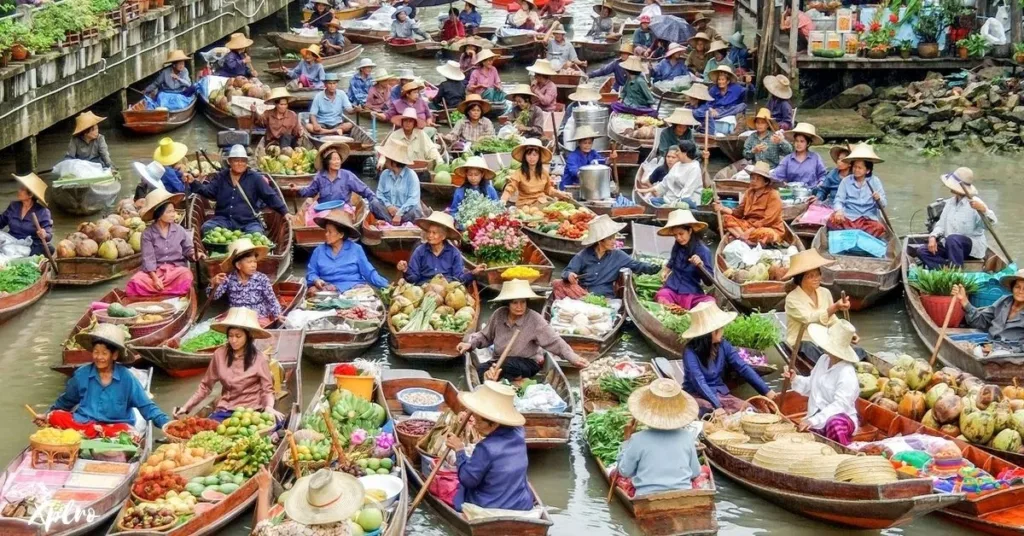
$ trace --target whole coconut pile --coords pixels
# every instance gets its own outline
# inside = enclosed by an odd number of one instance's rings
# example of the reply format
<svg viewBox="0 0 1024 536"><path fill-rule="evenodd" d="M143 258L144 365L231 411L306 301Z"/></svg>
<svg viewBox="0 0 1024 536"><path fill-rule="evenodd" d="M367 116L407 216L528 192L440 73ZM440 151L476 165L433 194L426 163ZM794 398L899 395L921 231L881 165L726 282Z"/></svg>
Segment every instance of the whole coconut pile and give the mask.
<svg viewBox="0 0 1024 536"><path fill-rule="evenodd" d="M225 112L231 113L230 104L233 97L238 96L250 97L262 100L268 99L271 94L271 88L256 79L251 80L243 76L238 76L227 80L223 88L210 92L208 100L211 104Z"/></svg>
<svg viewBox="0 0 1024 536"><path fill-rule="evenodd" d="M443 275L438 274L428 282L419 286L400 281L387 288L383 293L389 316L389 322L397 331L404 332L439 331L465 333L473 323L476 315L474 298L461 282L457 281L448 282Z"/></svg>
<svg viewBox="0 0 1024 536"><path fill-rule="evenodd" d="M81 257L101 258L110 261L130 256L141 251L141 236L146 224L138 216L125 218L118 214L112 214L95 222L81 222L76 231L70 234L55 246L57 258L63 259Z"/></svg>

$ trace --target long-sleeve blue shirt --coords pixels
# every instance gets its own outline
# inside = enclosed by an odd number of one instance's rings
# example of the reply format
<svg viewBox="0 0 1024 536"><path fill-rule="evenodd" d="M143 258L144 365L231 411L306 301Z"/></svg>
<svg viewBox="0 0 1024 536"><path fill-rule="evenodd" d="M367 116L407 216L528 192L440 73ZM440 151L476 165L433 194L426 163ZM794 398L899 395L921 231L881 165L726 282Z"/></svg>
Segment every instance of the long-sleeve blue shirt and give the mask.
<svg viewBox="0 0 1024 536"><path fill-rule="evenodd" d="M192 85L188 69L183 69L180 73L175 73L173 69L173 65L169 65L161 70L151 84L147 86L144 92L148 94L154 91L164 92L181 93Z"/></svg>
<svg viewBox="0 0 1024 536"><path fill-rule="evenodd" d="M874 175L869 176L863 185L858 185L855 177L851 174L842 180L838 189L833 206L836 211L842 210L845 217L851 221L864 217L877 221L881 221L879 205L884 208L887 204L885 193L880 180ZM877 204L872 195L872 189L880 194L880 198Z"/></svg>
<svg viewBox="0 0 1024 536"><path fill-rule="evenodd" d="M524 428L501 425L476 445L470 458L463 449L457 452L456 461L459 484L453 501L455 509L461 512L464 503L470 503L483 508L495 508L524 511L533 509L534 498L527 481L528 461Z"/></svg>
<svg viewBox="0 0 1024 536"><path fill-rule="evenodd" d="M389 169L384 170L380 177L376 194L385 205L397 207L399 217L407 212L420 206L420 188L417 176L410 168L405 167L398 177Z"/></svg>
<svg viewBox="0 0 1024 536"><path fill-rule="evenodd" d="M360 105L365 104L370 89L374 83L372 76L363 77L360 73L357 73L351 78L347 94L349 101L354 105Z"/></svg>
<svg viewBox="0 0 1024 536"><path fill-rule="evenodd" d="M245 61L245 57L237 51L231 51L223 59L220 66L215 73L217 76L232 77L239 76L252 77L252 69Z"/></svg>
<svg viewBox="0 0 1024 536"><path fill-rule="evenodd" d="M474 10L474 11L468 13L464 11L460 11L459 16L459 20L466 26L475 26L479 27L482 23L482 16L478 11Z"/></svg>
<svg viewBox="0 0 1024 536"><path fill-rule="evenodd" d="M671 273L664 286L679 294L705 294L700 284L703 277L701 271L689 261L685 248L678 246L674 246L669 261L666 266L670 269ZM710 251L703 243L698 242L694 252L702 261L706 270L713 266Z"/></svg>
<svg viewBox="0 0 1024 536"><path fill-rule="evenodd" d="M628 78L626 70L621 67L621 61L616 59L596 70L588 73L588 78L593 78L610 75L614 75L613 91L618 91L626 82Z"/></svg>
<svg viewBox="0 0 1024 536"><path fill-rule="evenodd" d="M453 199L448 211L452 215L456 214L461 204L464 200L469 190L475 190L488 198L495 201L499 200L499 196L492 183L488 180L486 187L482 190L479 188L474 188L468 184L468 182L456 189L453 195Z"/></svg>
<svg viewBox="0 0 1024 536"><path fill-rule="evenodd" d="M653 33L649 29L645 31L638 29L634 32L633 41L633 45L649 48L653 45L654 39Z"/></svg>
<svg viewBox="0 0 1024 536"><path fill-rule="evenodd" d="M661 270L657 265L645 263L635 260L622 250L613 250L606 252L604 256L599 259L596 254L596 245L585 248L574 255L562 273L562 279L568 281L569 273L575 273L578 277L578 284L593 294L609 297L614 297L614 284L618 279L620 270L627 267L635 273L646 274L654 274Z"/></svg>
<svg viewBox="0 0 1024 536"><path fill-rule="evenodd" d="M160 180L165 189L172 194L181 193L187 193L187 188L184 182L182 175L178 170L171 166L164 166L165 171Z"/></svg>
<svg viewBox="0 0 1024 536"><path fill-rule="evenodd" d="M701 469L696 448L696 440L692 431L685 427L673 430L648 429L636 433L622 445L616 466L620 475L631 479L637 496L670 491L692 489L692 480L700 475Z"/></svg>
<svg viewBox="0 0 1024 536"><path fill-rule="evenodd" d="M306 283L311 286L319 279L336 287L338 291L342 292L360 284L368 284L378 288L382 288L388 286L388 281L380 275L369 261L361 245L352 240L345 239L339 253L335 254L333 248L325 243L318 246L311 255L307 269Z"/></svg>
<svg viewBox="0 0 1024 536"><path fill-rule="evenodd" d="M228 218L232 224L232 228L240 229L256 221L253 210L258 211L265 206L282 215L287 215L288 211L283 200L262 175L251 169L247 169L240 179L238 184L252 206L252 210L238 190L231 182L230 168L224 168L205 183L193 182L189 185L191 192L216 202L215 215Z"/></svg>
<svg viewBox="0 0 1024 536"><path fill-rule="evenodd" d="M652 78L654 82L669 80L688 74L689 70L686 65L685 61L677 59L674 66L669 59L665 58L658 62L654 68L652 74Z"/></svg>
<svg viewBox="0 0 1024 536"><path fill-rule="evenodd" d="M295 80L304 75L311 85L310 87L316 89L322 89L324 86L324 80L326 73L322 64L318 62L308 62L302 59L295 67L288 71L287 75L289 79Z"/></svg>
<svg viewBox="0 0 1024 536"><path fill-rule="evenodd" d="M318 171L310 184L299 191L299 197L313 197L319 195L318 202L339 201L350 203L352 193L357 194L368 202L373 200L375 195L355 174L348 170L342 169L333 181L329 179L325 170Z"/></svg>
<svg viewBox="0 0 1024 536"><path fill-rule="evenodd" d="M703 399L712 404L716 409L721 407L719 395L729 394L730 390L725 382L726 374L731 369L763 396L770 391L769 386L762 380L756 371L740 358L739 354L729 341L723 339L718 346L718 353L708 367L704 366L693 350L688 345L684 351L684 390L695 397Z"/></svg>
<svg viewBox="0 0 1024 536"><path fill-rule="evenodd" d="M0 229L7 227L10 235L17 239L32 238L32 255L43 254L42 242L36 233L36 228L33 215L38 219L40 226L46 233L48 243L52 238L52 217L50 211L35 201L32 207L24 217L21 216L22 208L22 201L12 201L4 212L0 216Z"/></svg>
<svg viewBox="0 0 1024 536"><path fill-rule="evenodd" d="M827 204L834 199L837 194L840 184L845 177L840 175L838 168L833 168L825 174L820 185L813 191L813 195L823 204Z"/></svg>
<svg viewBox="0 0 1024 536"><path fill-rule="evenodd" d="M169 417L156 405L136 378L123 365L114 364L112 379L109 385L103 387L95 364L79 367L68 381L64 393L59 396L50 410L73 411L73 416L76 422L82 424L93 422L101 424L133 423L135 419L131 409L138 409L142 416L156 426L161 427L170 421Z"/></svg>
<svg viewBox="0 0 1024 536"><path fill-rule="evenodd" d="M414 284L423 284L438 274L442 274L448 281L457 280L467 285L473 280L473 274L465 270L464 261L461 253L458 248L445 240L441 255L434 255L430 245L426 243L419 244L413 252L408 263L408 268L404 276L405 281Z"/></svg>
<svg viewBox="0 0 1024 536"><path fill-rule="evenodd" d="M709 93L714 100L709 106L713 109L719 109L728 107L743 103L746 90L744 86L734 82L729 84L724 94L716 84L710 88Z"/></svg>
<svg viewBox="0 0 1024 536"><path fill-rule="evenodd" d="M579 184L578 173L580 168L595 161L600 164L604 164L606 162L605 158L601 156L599 152L593 149L587 153L583 153L581 149L577 147L565 157L565 165L561 181L559 185L559 190L564 190L568 186Z"/></svg>

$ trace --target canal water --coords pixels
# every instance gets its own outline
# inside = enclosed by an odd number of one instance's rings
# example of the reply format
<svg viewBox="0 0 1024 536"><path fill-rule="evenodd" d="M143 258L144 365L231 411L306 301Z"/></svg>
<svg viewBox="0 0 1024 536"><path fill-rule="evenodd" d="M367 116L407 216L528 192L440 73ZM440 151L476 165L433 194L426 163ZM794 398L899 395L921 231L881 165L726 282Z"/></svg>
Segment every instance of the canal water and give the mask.
<svg viewBox="0 0 1024 536"><path fill-rule="evenodd" d="M5 388L0 389L0 405L10 417L0 440L0 460L8 460L23 449L34 426L22 407L23 403L44 411L62 391L65 378L48 367L59 362L60 347L74 324L90 302L126 282L122 280L81 289L63 287L53 290L41 301L0 328L0 373ZM898 234L923 231L926 204L947 193L939 182L940 174L964 165L974 169L981 197L996 211L1001 223L996 229L1014 257L1024 254L1024 231L1010 223L1024 218L1024 205L1013 200L1019 161L985 154L952 155L926 158L903 148L876 147L886 162L875 166L889 198L889 214ZM530 478L556 522L551 534L600 536L638 533L628 512L617 502L605 503L607 484L583 451L579 417L574 422L572 441L567 448L530 454ZM718 477L717 511L722 535L780 534L804 535L852 533L798 516L765 501L724 477ZM925 354L909 323L902 297L897 295L869 311L852 315L866 350L904 352L917 356ZM130 170L132 161L150 159L158 138L136 136L120 131L109 120L101 126L115 162L125 176L123 195L131 195L139 178ZM156 400L166 412L185 401L192 393L198 380L174 380L158 374L152 389ZM438 81L434 60L419 60L385 55L381 45L368 46L363 54L389 70L410 67L427 80ZM40 168L48 168L62 156L72 126L67 122L39 136ZM216 146L216 129L199 114L191 123L171 135L194 149ZM951 535L965 532L933 514L888 534L929 535L939 531ZM411 519L410 534L440 535L453 533L438 517L423 508ZM656 355L632 327L612 353L646 360ZM591 0L578 0L571 8L578 18L574 32L583 33L590 27ZM303 393L307 399L315 392L323 371L309 365L303 372ZM391 357L384 339L364 357L389 360L396 369L410 366ZM464 387L461 365L429 370ZM55 234L60 237L72 231L79 220L57 213ZM246 514L224 531L228 534L248 534L251 516ZM14 182L0 182L0 208L14 198ZM526 81L526 71L520 65L501 74L506 81ZM432 29L440 8L420 10L424 28ZM253 28L258 47L269 45L258 36L275 28L267 22ZM485 6L485 24L501 24L501 17ZM731 34L731 20L714 21L723 34ZM295 275L303 275L305 256L296 257ZM396 277L392 268L378 266L388 279ZM777 375L769 379L777 390L782 382ZM6 177L11 162L0 164ZM373 187L377 181L370 176L362 177ZM570 375L570 382L579 383L575 374ZM342 71L347 79L352 67ZM781 366L779 355L772 358Z"/></svg>

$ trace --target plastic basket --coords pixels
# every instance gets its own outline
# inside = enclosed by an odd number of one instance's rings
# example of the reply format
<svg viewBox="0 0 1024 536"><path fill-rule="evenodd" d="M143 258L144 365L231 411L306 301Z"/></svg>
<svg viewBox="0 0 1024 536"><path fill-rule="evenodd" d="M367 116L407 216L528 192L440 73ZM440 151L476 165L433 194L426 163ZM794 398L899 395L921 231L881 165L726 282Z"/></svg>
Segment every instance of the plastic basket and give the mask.
<svg viewBox="0 0 1024 536"><path fill-rule="evenodd" d="M872 236L861 230L854 230L830 231L828 237L829 253L834 256L839 255L871 256L877 258L882 258L886 257L887 246L886 242Z"/></svg>
<svg viewBox="0 0 1024 536"><path fill-rule="evenodd" d="M714 122L715 126L715 130L716 134L731 135L736 128L736 124L732 122L724 121L716 121Z"/></svg>
<svg viewBox="0 0 1024 536"><path fill-rule="evenodd" d="M1009 291L995 280L990 280L980 286L979 290L968 298L970 303L976 307L985 307L993 305L998 299L1009 294Z"/></svg>
<svg viewBox="0 0 1024 536"><path fill-rule="evenodd" d="M361 376L335 375L336 386L340 389L347 389L355 395L366 400L371 400L375 381L375 376Z"/></svg>

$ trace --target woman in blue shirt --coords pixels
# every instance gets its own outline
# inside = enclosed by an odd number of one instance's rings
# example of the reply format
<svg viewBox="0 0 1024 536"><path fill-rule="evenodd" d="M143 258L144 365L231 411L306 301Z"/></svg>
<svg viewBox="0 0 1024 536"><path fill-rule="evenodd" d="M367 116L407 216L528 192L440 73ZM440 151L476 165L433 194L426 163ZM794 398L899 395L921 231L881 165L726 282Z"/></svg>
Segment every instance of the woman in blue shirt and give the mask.
<svg viewBox="0 0 1024 536"><path fill-rule="evenodd" d="M482 21L481 15L477 10L475 0L465 0L463 9L459 14L459 20L462 22L466 29L467 35L474 35L477 28L481 25Z"/></svg>
<svg viewBox="0 0 1024 536"><path fill-rule="evenodd" d="M721 65L709 73L709 78L716 83L710 88L709 94L713 101L702 105L694 111L694 117L703 122L708 118L709 134L715 135L715 123L728 117L741 115L746 109L746 105L744 101L746 90L745 86L739 83L737 78L730 67L726 65Z"/></svg>
<svg viewBox="0 0 1024 536"><path fill-rule="evenodd" d="M576 141L576 148L566 156L564 170L559 189L564 190L568 187L578 185L579 181L578 174L581 167L595 163L604 165L607 161L599 152L593 149L594 140L605 135L596 132L590 125L584 125L576 129L575 134L570 141ZM613 150L609 155L609 159L614 160L617 156L617 152Z"/></svg>
<svg viewBox="0 0 1024 536"><path fill-rule="evenodd" d="M99 324L89 333L79 333L77 340L82 347L92 352L93 362L79 367L68 381L64 392L55 402L48 413L35 419L36 425L77 430L88 438L113 437L122 432L131 432L136 419L133 410L137 409L145 420L150 421L157 427L162 427L171 420L152 400L145 389L127 368L117 362L125 353L124 331L118 326L110 324Z"/></svg>
<svg viewBox="0 0 1024 536"><path fill-rule="evenodd" d="M353 193L359 196L369 205L376 197L372 190L353 173L342 168L342 164L348 157L351 150L347 144L340 142L330 142L321 146L314 161L314 165L317 172L309 185L299 190L297 196L303 198L316 199L316 203L309 200L297 216L299 225L307 225L307 218L312 217L316 204L334 201L341 201L351 206ZM288 186L293 190L297 187L293 183ZM355 213L355 207L350 208Z"/></svg>
<svg viewBox="0 0 1024 536"><path fill-rule="evenodd" d="M218 76L231 77L242 76L248 78L253 78L258 76L258 72L251 66L251 59L247 52L248 49L254 42L241 33L234 33L225 45L230 51L223 59L220 66L215 73Z"/></svg>
<svg viewBox="0 0 1024 536"><path fill-rule="evenodd" d="M834 212L827 225L828 230L841 230L860 229L877 238L883 238L886 234L886 226L882 223L881 209L888 205L882 184L879 178L873 174L874 164L884 161L875 154L872 146L862 143L852 148L851 153L843 159L851 164L851 174L841 181L833 204Z"/></svg>
<svg viewBox="0 0 1024 536"><path fill-rule="evenodd" d="M562 273L562 279L552 283L555 299L566 297L577 297L588 292L610 298L615 298L614 284L619 280L621 269L628 268L634 272L644 274L659 273L661 266L636 261L623 251L615 247L618 233L626 227L626 223L616 223L607 215L601 215L589 222L587 237L581 241L584 249L574 255Z"/></svg>
<svg viewBox="0 0 1024 536"><path fill-rule="evenodd" d="M704 293L700 283L712 284L703 274L702 267L706 270L711 266L711 253L707 246L702 243L697 234L707 228L707 224L697 221L689 210L676 210L671 213L665 226L656 233L661 236L670 236L676 238L669 259L661 275L665 285L655 294L655 300L670 310L679 311L689 310L701 302L714 302L715 298Z"/></svg>
<svg viewBox="0 0 1024 536"><path fill-rule="evenodd" d="M809 188L815 188L820 184L825 175L826 170L820 155L810 150L811 145L823 143L822 138L816 134L816 128L811 123L798 123L795 128L785 133L786 139L790 141L793 147L793 152L783 158L774 171L775 178L787 183L798 182Z"/></svg>
<svg viewBox="0 0 1024 536"><path fill-rule="evenodd" d="M32 237L31 255L43 255L43 241L49 243L52 237L52 218L45 201L46 184L35 173L30 173L24 176L13 175L21 185L16 194L16 200L11 202L7 208L0 216L0 228L7 227L10 235L19 240ZM38 220L38 230L34 218Z"/></svg>
<svg viewBox="0 0 1024 536"><path fill-rule="evenodd" d="M851 150L849 145L837 145L830 148L829 154L836 166L826 173L821 183L814 191L810 201L811 203L818 202L830 207L838 191L839 186L844 178L850 174L850 163L844 160Z"/></svg>
<svg viewBox="0 0 1024 536"><path fill-rule="evenodd" d="M311 255L307 269L307 285L319 289L335 290L342 292L359 285L371 285L380 289L388 285L388 281L380 275L369 261L362 246L357 242L360 235L348 213L340 209L333 209L326 216L315 218L317 225L325 229L325 243L318 246Z"/></svg>
<svg viewBox="0 0 1024 536"><path fill-rule="evenodd" d="M475 191L494 201L499 201L499 196L491 182L496 174L487 165L483 158L479 156L472 156L464 164L455 169L453 178L454 182L463 181L463 184L456 189L453 195L453 200L447 212L452 215L457 214L459 208L469 191Z"/></svg>
<svg viewBox="0 0 1024 536"><path fill-rule="evenodd" d="M729 413L740 411L748 404L731 394L724 381L729 371L735 372L761 395L774 399L777 395L740 356L736 349L724 337L724 328L737 317L737 312L723 312L713 300L698 305L690 310L691 324L682 337L689 340L683 351L684 371L684 389L696 399L702 414L719 410Z"/></svg>
<svg viewBox="0 0 1024 536"><path fill-rule="evenodd" d="M420 201L420 185L416 174L408 167L413 161L409 155L410 149L407 143L390 136L379 152L384 161L384 170L380 175L376 195L370 204L370 209L374 216L380 220L396 226L419 219L424 215Z"/></svg>
<svg viewBox="0 0 1024 536"><path fill-rule="evenodd" d="M287 78L290 80L286 87L290 90L311 89L323 89L326 73L321 61L320 45L313 44L308 47L301 50L302 60L293 68L287 72Z"/></svg>
<svg viewBox="0 0 1024 536"><path fill-rule="evenodd" d="M456 229L453 217L443 211L434 211L429 217L418 219L416 223L423 231L424 242L418 245L412 253L409 261L398 261L397 270L403 273L406 281L413 284L423 284L439 274L449 281L459 281L466 285L471 283L475 274L487 268L482 263L471 272L466 272L462 255L456 244L461 241L461 233Z"/></svg>
<svg viewBox="0 0 1024 536"><path fill-rule="evenodd" d="M652 72L652 81L657 82L673 79L690 73L685 61L681 56L687 50L677 43L672 43L667 50L663 59L656 64Z"/></svg>

